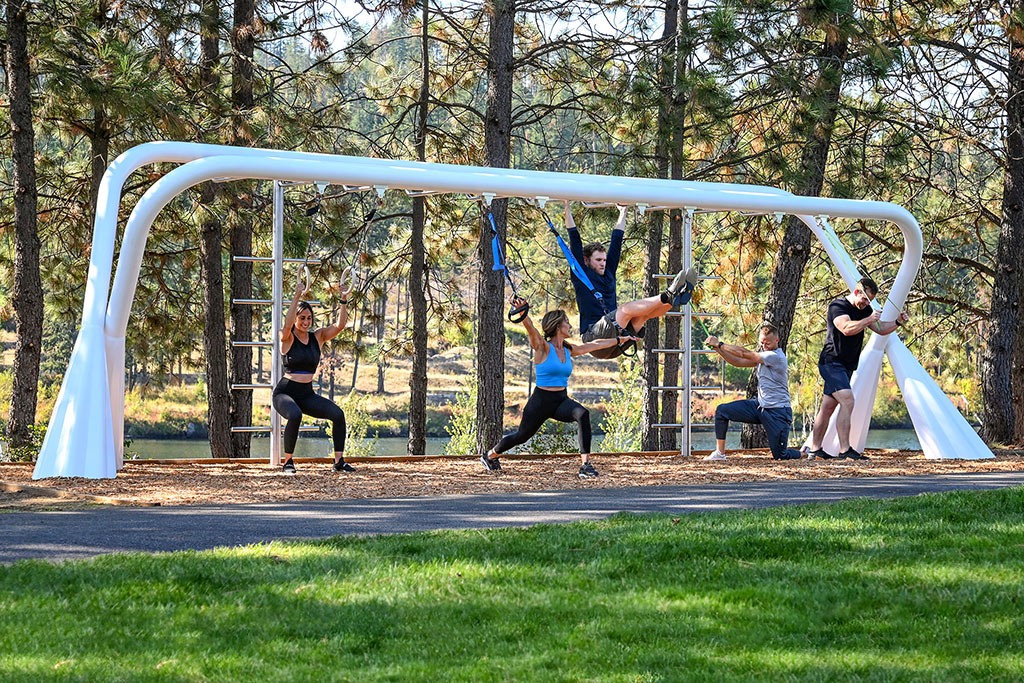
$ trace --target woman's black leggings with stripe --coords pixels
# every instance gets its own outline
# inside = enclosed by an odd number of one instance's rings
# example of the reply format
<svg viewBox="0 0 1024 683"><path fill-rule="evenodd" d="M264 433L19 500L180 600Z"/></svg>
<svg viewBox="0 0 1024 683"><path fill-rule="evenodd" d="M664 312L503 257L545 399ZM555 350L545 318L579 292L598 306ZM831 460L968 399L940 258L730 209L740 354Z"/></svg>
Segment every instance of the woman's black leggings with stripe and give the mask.
<svg viewBox="0 0 1024 683"><path fill-rule="evenodd" d="M591 427L589 410L577 402L569 398L566 390L553 391L537 388L525 406L520 426L516 432L503 437L494 449L495 454L503 453L516 446L526 442L536 433L547 419L554 419L561 422L577 422L580 453L589 454L591 446Z"/></svg>
<svg viewBox="0 0 1024 683"><path fill-rule="evenodd" d="M315 393L311 383L296 382L283 378L273 391L273 406L286 420L283 442L283 449L286 454L293 454L296 444L303 415L332 421L332 439L335 452L344 452L346 429L345 417L342 409L330 400Z"/></svg>

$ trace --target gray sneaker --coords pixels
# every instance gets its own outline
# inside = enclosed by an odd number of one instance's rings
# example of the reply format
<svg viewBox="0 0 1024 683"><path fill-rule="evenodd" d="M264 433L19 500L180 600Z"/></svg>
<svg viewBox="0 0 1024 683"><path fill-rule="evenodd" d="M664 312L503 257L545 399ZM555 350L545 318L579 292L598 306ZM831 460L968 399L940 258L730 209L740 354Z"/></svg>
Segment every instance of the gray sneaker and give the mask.
<svg viewBox="0 0 1024 683"><path fill-rule="evenodd" d="M580 467L579 474L579 479L584 479L597 477L600 475L589 460L587 463Z"/></svg>
<svg viewBox="0 0 1024 683"><path fill-rule="evenodd" d="M485 454L481 456L480 460L486 470L491 471L501 471L501 466L499 460L497 456L490 458Z"/></svg>
<svg viewBox="0 0 1024 683"><path fill-rule="evenodd" d="M673 297L682 290L687 280L688 270L680 270L671 283L668 288L668 291Z"/></svg>
<svg viewBox="0 0 1024 683"><path fill-rule="evenodd" d="M673 306L684 306L689 303L699 281L699 277L693 268L690 268L685 271L680 271L674 279L668 290L673 299Z"/></svg>

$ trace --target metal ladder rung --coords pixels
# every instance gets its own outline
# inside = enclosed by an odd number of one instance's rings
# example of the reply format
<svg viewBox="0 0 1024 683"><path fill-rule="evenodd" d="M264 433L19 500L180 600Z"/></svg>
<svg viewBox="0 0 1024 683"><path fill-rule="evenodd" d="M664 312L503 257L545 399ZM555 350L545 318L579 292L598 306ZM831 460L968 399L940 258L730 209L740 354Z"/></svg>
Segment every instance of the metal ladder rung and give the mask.
<svg viewBox="0 0 1024 683"><path fill-rule="evenodd" d="M243 262L273 263L274 259L271 257L244 256L236 255L232 257L234 261ZM318 265L322 263L319 259L307 259L309 260L290 258L283 259L283 263L304 263L308 265Z"/></svg>
<svg viewBox="0 0 1024 683"><path fill-rule="evenodd" d="M266 383L268 384L231 384L231 390L244 390L267 389L273 388L272 384ZM310 385L315 389L319 389L320 385L314 382Z"/></svg>
<svg viewBox="0 0 1024 683"><path fill-rule="evenodd" d="M665 274L659 273L653 275L654 278L659 279L674 279L676 276L676 274ZM697 277L700 280L720 280L723 278L720 276L712 276L708 275L706 276L702 275Z"/></svg>
<svg viewBox="0 0 1024 683"><path fill-rule="evenodd" d="M232 433L271 432L273 427L269 426L240 426L231 428ZM320 428L316 426L300 426L299 431L318 431ZM285 427L282 426L282 432Z"/></svg>
<svg viewBox="0 0 1024 683"><path fill-rule="evenodd" d="M719 313L703 312L695 312L697 311L689 313L693 317L722 317L723 314ZM679 311L670 311L665 314L667 318L668 317L681 317L685 316L685 312Z"/></svg>
<svg viewBox="0 0 1024 683"><path fill-rule="evenodd" d="M661 349L657 348L652 350L653 353L676 354L686 354L686 349ZM718 353L714 350L708 349L692 349L690 353L697 354L713 354Z"/></svg>
<svg viewBox="0 0 1024 683"><path fill-rule="evenodd" d="M266 341L232 341L231 344L234 347L273 347L275 342Z"/></svg>
<svg viewBox="0 0 1024 683"><path fill-rule="evenodd" d="M232 304L247 305L268 305L274 302L270 299L232 299ZM322 305L322 302L315 300L309 300L305 303L318 306ZM281 301L282 306L290 305L291 301Z"/></svg>
<svg viewBox="0 0 1024 683"><path fill-rule="evenodd" d="M684 423L658 423L650 425L653 428L682 428L686 426ZM714 427L714 423L691 423L689 427Z"/></svg>

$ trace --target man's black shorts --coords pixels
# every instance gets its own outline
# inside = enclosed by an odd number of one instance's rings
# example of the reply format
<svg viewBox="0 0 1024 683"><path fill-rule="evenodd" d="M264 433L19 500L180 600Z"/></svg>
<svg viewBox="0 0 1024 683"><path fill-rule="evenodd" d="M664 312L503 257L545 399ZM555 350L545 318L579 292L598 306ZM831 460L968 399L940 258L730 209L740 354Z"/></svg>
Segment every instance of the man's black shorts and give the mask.
<svg viewBox="0 0 1024 683"><path fill-rule="evenodd" d="M824 381L824 387L823 394L830 396L839 391L846 389L851 389L850 380L854 372L838 361L828 360L826 361L820 361L818 366L819 372Z"/></svg>

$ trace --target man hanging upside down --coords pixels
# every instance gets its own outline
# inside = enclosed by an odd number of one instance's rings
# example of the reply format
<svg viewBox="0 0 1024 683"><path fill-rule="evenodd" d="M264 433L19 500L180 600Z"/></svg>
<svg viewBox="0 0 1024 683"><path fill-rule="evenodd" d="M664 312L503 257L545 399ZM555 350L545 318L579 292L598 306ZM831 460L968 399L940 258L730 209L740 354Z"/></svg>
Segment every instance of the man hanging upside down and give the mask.
<svg viewBox="0 0 1024 683"><path fill-rule="evenodd" d="M619 218L613 229L609 247L597 242L584 245L575 224L568 201L564 202L566 223L571 251L603 299L604 307L594 294L575 274L571 274L580 316L581 337L584 342L621 336L642 337L645 321L663 316L675 306L686 304L696 282L693 275L687 283L686 271L680 271L666 291L659 295L645 298L618 305L616 299L616 271L619 263L628 207L619 207ZM626 345L617 345L591 352L593 356L604 359L617 357L624 352Z"/></svg>

